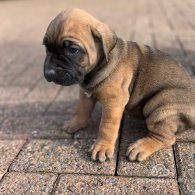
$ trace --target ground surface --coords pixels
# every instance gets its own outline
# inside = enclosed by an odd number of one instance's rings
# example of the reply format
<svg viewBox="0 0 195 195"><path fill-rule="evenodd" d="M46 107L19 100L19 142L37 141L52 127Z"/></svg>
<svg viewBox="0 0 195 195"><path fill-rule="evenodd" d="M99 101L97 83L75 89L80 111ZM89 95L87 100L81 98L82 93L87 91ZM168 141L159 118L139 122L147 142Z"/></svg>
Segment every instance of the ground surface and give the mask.
<svg viewBox="0 0 195 195"><path fill-rule="evenodd" d="M66 1L62 0L35 0L15 1L0 1L0 135L0 194L180 194L195 194L194 156L195 152L195 134L194 130L178 136L177 144L172 148L165 149L157 153L143 163L128 162L125 156L126 149L129 143L137 139L144 133L145 127L144 122L125 117L121 127L121 133L114 159L105 163L91 162L88 150L96 137L100 116L100 109L98 105L91 121L86 129L76 133L73 139L60 130L63 123L72 117L78 96L78 86L63 88L59 86L46 82L43 76L44 49L41 44L44 33L49 22L59 11L72 7L78 7L83 8L108 24L124 39L133 40L154 46L178 58L193 78L195 78L195 0L189 0L138 0L108 1L100 0L96 1L90 0L81 1L77 0Z"/></svg>

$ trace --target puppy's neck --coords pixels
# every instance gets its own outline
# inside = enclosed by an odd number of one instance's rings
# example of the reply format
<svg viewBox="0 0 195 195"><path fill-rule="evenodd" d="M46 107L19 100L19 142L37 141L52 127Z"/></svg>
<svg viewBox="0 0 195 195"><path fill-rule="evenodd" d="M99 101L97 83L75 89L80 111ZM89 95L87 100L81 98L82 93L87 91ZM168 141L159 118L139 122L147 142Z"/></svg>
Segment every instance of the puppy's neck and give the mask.
<svg viewBox="0 0 195 195"><path fill-rule="evenodd" d="M115 46L111 51L109 55L109 59L108 63L104 57L96 66L95 66L93 70L88 73L85 77L84 81L81 83L81 87L86 91L90 93L95 88L96 88L108 78L115 70L120 61L121 57L120 52L121 54L124 47L124 41L121 39L119 37Z"/></svg>

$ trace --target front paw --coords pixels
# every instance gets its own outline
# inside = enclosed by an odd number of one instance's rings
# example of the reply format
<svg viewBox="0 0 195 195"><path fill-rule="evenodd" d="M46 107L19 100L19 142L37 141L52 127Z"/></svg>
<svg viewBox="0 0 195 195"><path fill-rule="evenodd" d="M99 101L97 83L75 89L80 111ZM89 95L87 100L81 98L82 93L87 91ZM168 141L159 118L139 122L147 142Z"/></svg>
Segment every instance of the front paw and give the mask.
<svg viewBox="0 0 195 195"><path fill-rule="evenodd" d="M113 157L114 151L114 144L106 143L108 142L104 141L98 140L100 141L96 141L92 146L90 150L92 154L91 157L94 161L97 159L101 162L104 162L107 158L110 159Z"/></svg>
<svg viewBox="0 0 195 195"><path fill-rule="evenodd" d="M73 119L73 120L66 122L64 126L63 125L62 130L66 131L68 133L72 134L81 129L86 127L87 123L85 122L83 122L76 120Z"/></svg>

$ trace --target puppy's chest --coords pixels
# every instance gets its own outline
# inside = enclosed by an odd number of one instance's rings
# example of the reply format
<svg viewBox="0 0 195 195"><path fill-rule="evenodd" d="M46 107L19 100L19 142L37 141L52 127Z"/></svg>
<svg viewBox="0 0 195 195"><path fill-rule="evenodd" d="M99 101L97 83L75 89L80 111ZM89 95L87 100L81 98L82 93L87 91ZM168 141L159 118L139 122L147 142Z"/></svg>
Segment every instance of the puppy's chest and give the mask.
<svg viewBox="0 0 195 195"><path fill-rule="evenodd" d="M84 93L87 98L91 98L93 95L91 92L85 91L84 92Z"/></svg>

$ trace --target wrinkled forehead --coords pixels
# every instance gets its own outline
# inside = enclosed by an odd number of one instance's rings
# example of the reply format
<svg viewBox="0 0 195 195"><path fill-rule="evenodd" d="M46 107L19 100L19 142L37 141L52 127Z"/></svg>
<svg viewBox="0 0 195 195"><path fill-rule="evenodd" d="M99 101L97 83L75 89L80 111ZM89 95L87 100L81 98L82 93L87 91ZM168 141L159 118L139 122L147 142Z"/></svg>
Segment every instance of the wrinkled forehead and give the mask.
<svg viewBox="0 0 195 195"><path fill-rule="evenodd" d="M88 25L87 23L83 21L78 18L72 17L70 17L68 18L62 23L61 34L60 36L66 38L77 38L81 39L86 37L90 31L89 23Z"/></svg>
<svg viewBox="0 0 195 195"><path fill-rule="evenodd" d="M96 21L92 21L94 20L90 17L85 15L86 14L69 13L64 12L64 13L59 14L50 24L47 30L46 34L50 40L51 41L56 43L60 43L61 42L65 39L77 39L81 41L87 37L89 36L90 30L90 26L92 25L96 25Z"/></svg>

